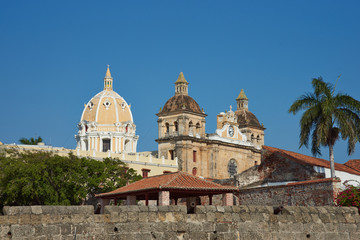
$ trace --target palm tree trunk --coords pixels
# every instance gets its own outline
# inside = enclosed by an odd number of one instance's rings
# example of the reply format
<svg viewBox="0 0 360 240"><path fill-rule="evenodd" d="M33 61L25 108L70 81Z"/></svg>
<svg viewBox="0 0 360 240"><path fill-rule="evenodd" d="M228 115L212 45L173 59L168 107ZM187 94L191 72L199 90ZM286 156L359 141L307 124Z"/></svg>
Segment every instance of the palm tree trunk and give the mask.
<svg viewBox="0 0 360 240"><path fill-rule="evenodd" d="M333 149L334 145L330 144L329 145L329 154L330 164L331 174L331 178L334 178L335 177L335 173L334 158L334 154Z"/></svg>

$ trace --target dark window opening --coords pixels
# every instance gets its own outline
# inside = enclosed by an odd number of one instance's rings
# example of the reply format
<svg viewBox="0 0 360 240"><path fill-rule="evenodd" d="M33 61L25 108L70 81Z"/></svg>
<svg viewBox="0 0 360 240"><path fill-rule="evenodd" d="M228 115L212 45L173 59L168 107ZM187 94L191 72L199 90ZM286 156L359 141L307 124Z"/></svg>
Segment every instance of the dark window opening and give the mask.
<svg viewBox="0 0 360 240"><path fill-rule="evenodd" d="M142 176L143 178L147 178L149 173L151 170L149 169L142 169Z"/></svg>
<svg viewBox="0 0 360 240"><path fill-rule="evenodd" d="M196 160L196 155L197 153L194 149L193 154L193 162L196 162L197 158Z"/></svg>
<svg viewBox="0 0 360 240"><path fill-rule="evenodd" d="M170 158L172 160L174 160L174 150L169 150Z"/></svg>
<svg viewBox="0 0 360 240"><path fill-rule="evenodd" d="M176 132L178 132L178 122L175 121L174 123L175 131Z"/></svg>
<svg viewBox="0 0 360 240"><path fill-rule="evenodd" d="M197 173L197 168L195 166L192 170L192 173L195 177Z"/></svg>
<svg viewBox="0 0 360 240"><path fill-rule="evenodd" d="M104 139L103 142L103 152L108 152L106 151L110 150L111 146L110 139Z"/></svg>

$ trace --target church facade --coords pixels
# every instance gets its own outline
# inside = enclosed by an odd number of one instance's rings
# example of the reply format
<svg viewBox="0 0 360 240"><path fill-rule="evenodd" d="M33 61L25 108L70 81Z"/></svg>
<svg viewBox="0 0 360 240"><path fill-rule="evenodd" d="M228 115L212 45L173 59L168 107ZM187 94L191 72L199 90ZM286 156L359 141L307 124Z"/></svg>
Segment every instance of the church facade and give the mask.
<svg viewBox="0 0 360 240"><path fill-rule="evenodd" d="M170 160L177 159L179 166L179 170L208 178L224 179L229 178L255 165L260 164L261 158L261 149L264 142L264 126L260 124L255 115L248 110L248 99L242 89L236 100L237 104L237 108L235 112L230 107L229 111L219 113L217 117L217 128L215 133L211 134L205 134L206 120L206 115L195 100L188 93L188 83L183 74L181 72L175 84L175 95L168 100L157 115L158 119L158 156Z"/></svg>

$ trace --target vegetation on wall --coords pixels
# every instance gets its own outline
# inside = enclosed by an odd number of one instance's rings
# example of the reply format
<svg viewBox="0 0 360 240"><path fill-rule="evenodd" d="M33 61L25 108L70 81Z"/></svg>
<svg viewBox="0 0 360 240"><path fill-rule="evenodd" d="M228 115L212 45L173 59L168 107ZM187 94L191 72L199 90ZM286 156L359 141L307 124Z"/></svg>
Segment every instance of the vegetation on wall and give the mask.
<svg viewBox="0 0 360 240"><path fill-rule="evenodd" d="M40 136L36 138L34 138L32 137L28 139L27 138L23 138L19 139L19 142L26 145L36 145L41 142L43 142L43 140Z"/></svg>
<svg viewBox="0 0 360 240"><path fill-rule="evenodd" d="M357 207L360 213L360 187L358 186L354 186L345 182L344 184L346 188L341 192L338 195L335 200L337 206L346 206Z"/></svg>
<svg viewBox="0 0 360 240"><path fill-rule="evenodd" d="M97 193L108 192L132 182L139 180L141 176L137 174L135 170L131 168L127 168L125 163L117 159L107 158L102 161L86 158L79 158L73 155L65 156L60 156L53 153L38 151L26 151L8 150L7 153L0 156L0 205L7 205L11 206L24 205L76 205L83 204L89 199L93 198Z"/></svg>

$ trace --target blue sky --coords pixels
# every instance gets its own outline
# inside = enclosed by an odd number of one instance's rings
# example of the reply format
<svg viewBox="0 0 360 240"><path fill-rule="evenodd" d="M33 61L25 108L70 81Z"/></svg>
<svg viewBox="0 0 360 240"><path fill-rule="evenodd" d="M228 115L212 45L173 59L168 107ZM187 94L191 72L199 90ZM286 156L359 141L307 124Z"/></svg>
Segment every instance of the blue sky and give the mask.
<svg viewBox="0 0 360 240"><path fill-rule="evenodd" d="M232 105L235 109L235 99L243 87L249 99L249 108L266 127L264 144L310 155L310 151L305 148L299 149L299 121L301 114L294 116L287 113L288 108L297 97L311 89L311 79L320 76L333 84L341 73L336 89L360 100L360 1L0 1L0 77L1 81L0 96L1 109L0 126L0 141L4 143L15 143L22 137L40 136L50 145L75 148L75 136L84 105L90 98L103 89L103 80L108 63L111 67L111 72L114 79L114 88L131 106L139 138L138 151L157 150L157 120L156 113L174 93L174 84L181 70L190 84L189 93L207 113L206 133L215 132L217 114ZM356 146L356 152L349 158L346 153L346 143L339 141L335 149L335 160L341 164L349 159L360 158L360 144ZM322 149L323 157L328 160L328 149Z"/></svg>

